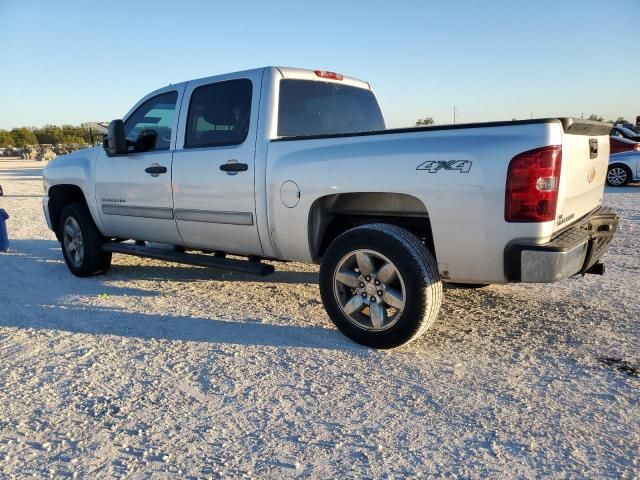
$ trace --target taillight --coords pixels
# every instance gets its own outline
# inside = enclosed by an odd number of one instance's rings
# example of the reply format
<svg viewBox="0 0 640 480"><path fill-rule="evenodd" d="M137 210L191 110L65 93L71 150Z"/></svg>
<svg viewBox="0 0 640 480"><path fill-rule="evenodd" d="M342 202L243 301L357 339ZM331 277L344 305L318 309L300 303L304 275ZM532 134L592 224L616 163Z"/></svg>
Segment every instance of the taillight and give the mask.
<svg viewBox="0 0 640 480"><path fill-rule="evenodd" d="M636 151L640 151L640 143L636 143L633 147L633 150Z"/></svg>
<svg viewBox="0 0 640 480"><path fill-rule="evenodd" d="M517 155L510 162L507 175L505 205L505 221L510 222L544 222L554 220L555 218L561 169L562 148L559 144L535 149Z"/></svg>
<svg viewBox="0 0 640 480"><path fill-rule="evenodd" d="M315 70L314 72L318 77L341 81L344 78L343 75L335 72L327 71Z"/></svg>

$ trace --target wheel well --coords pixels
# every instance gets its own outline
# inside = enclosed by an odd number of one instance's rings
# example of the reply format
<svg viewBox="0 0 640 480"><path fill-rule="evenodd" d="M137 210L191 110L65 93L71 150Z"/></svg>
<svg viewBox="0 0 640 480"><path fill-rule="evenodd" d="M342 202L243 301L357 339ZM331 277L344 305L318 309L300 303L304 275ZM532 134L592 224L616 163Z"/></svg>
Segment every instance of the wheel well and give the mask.
<svg viewBox="0 0 640 480"><path fill-rule="evenodd" d="M627 165L623 163L613 163L608 166L608 170L612 168L613 167L621 167L625 169L626 171L631 172L631 168Z"/></svg>
<svg viewBox="0 0 640 480"><path fill-rule="evenodd" d="M320 198L313 203L309 216L309 243L314 260L320 260L331 242L341 234L350 229L362 225L372 223L384 223L396 225L409 231L415 235L425 244L432 254L436 257L431 226L428 212L424 204L417 198L407 194L393 193L361 192L330 195Z"/></svg>
<svg viewBox="0 0 640 480"><path fill-rule="evenodd" d="M72 185L55 185L49 189L49 201L48 205L50 218L56 236L59 240L59 227L60 217L64 207L72 203L82 202L86 204L86 200L82 191L78 186Z"/></svg>

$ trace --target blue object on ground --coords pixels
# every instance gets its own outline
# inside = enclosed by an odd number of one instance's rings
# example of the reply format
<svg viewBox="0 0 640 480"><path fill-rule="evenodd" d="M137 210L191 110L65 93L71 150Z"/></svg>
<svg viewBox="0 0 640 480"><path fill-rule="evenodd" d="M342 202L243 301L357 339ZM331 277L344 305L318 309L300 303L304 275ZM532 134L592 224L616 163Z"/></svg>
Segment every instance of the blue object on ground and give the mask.
<svg viewBox="0 0 640 480"><path fill-rule="evenodd" d="M10 217L4 209L0 209L0 253L8 250L9 246L8 231L7 233L6 220Z"/></svg>

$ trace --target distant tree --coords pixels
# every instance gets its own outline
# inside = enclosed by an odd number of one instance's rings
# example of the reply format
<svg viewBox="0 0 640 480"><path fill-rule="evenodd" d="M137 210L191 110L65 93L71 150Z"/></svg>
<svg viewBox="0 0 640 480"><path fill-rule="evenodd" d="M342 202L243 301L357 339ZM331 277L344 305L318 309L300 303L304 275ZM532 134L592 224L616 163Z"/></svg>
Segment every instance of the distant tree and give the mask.
<svg viewBox="0 0 640 480"><path fill-rule="evenodd" d="M64 139L64 135L62 130L60 127L53 125L46 125L43 127L34 131L34 132L40 144L54 144L63 143Z"/></svg>
<svg viewBox="0 0 640 480"><path fill-rule="evenodd" d="M586 119L594 121L603 122L604 120L604 118L596 114L592 114Z"/></svg>
<svg viewBox="0 0 640 480"><path fill-rule="evenodd" d="M432 125L435 123L432 117L426 117L422 119L418 119L415 124L417 126L427 126Z"/></svg>
<svg viewBox="0 0 640 480"><path fill-rule="evenodd" d="M13 141L13 145L17 147L23 147L27 145L34 145L38 143L38 139L32 130L23 126L22 128L15 128L11 130L11 134Z"/></svg>
<svg viewBox="0 0 640 480"><path fill-rule="evenodd" d="M13 138L10 132L4 130L0 130L0 147L6 147L13 146Z"/></svg>
<svg viewBox="0 0 640 480"><path fill-rule="evenodd" d="M623 117L621 116L620 115L614 123L615 124L619 124L630 123Z"/></svg>
<svg viewBox="0 0 640 480"><path fill-rule="evenodd" d="M39 144L65 144L76 143L80 144L85 143L91 143L91 136L89 131L85 128L81 126L65 125L60 126L52 125L45 125L44 127L33 130L36 136Z"/></svg>

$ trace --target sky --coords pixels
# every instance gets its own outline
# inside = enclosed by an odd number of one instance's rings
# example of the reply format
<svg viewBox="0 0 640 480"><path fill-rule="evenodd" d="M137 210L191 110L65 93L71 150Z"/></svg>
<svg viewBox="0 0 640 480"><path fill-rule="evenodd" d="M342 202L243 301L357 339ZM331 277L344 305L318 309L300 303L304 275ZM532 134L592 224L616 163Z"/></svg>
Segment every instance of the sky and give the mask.
<svg viewBox="0 0 640 480"><path fill-rule="evenodd" d="M361 1L357 0L286 1L119 1L94 2L69 0L62 1L0 0L0 129L109 120L122 117L144 94L170 83L268 65L276 65L331 70L371 82L390 127L412 126L418 118L433 117L436 123L452 123L454 106L458 123L467 122L597 114L612 120L621 115L632 121L640 112L640 0L552 0Z"/></svg>

